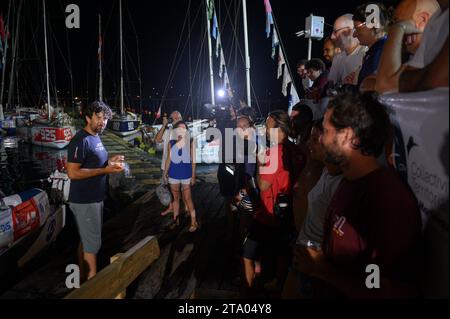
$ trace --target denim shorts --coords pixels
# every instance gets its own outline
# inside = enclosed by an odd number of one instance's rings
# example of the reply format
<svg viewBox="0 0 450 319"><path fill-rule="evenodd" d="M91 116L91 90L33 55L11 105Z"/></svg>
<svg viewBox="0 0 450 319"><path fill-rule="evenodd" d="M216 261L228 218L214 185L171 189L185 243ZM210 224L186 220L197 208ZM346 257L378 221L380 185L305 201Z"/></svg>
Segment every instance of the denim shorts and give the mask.
<svg viewBox="0 0 450 319"><path fill-rule="evenodd" d="M84 253L96 254L100 251L102 235L103 213L104 202L99 202L99 203L81 204L70 203L70 208L74 214L83 248Z"/></svg>
<svg viewBox="0 0 450 319"><path fill-rule="evenodd" d="M170 185L181 185L179 184L186 185L190 185L191 183L191 178L187 179L177 179L169 178L168 181Z"/></svg>

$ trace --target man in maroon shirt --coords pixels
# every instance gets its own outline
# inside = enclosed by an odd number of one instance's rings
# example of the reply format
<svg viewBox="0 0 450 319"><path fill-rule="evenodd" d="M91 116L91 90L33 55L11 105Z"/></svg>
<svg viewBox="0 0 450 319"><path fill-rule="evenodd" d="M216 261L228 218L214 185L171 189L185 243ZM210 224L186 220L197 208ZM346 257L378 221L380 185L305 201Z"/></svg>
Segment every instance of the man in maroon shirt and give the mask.
<svg viewBox="0 0 450 319"><path fill-rule="evenodd" d="M344 179L338 188L330 204L328 217L325 224L323 250L302 249L296 252L298 265L304 272L321 279L344 296L354 298L388 298L415 297L417 292L415 282L417 278L416 270L419 263L418 254L418 247L421 231L421 221L418 205L413 195L393 171L379 166L377 159L381 152L386 138L388 118L383 108L375 99L368 95L347 95L338 96L331 102L325 116L322 143L326 151L326 161L339 165L343 171Z"/></svg>

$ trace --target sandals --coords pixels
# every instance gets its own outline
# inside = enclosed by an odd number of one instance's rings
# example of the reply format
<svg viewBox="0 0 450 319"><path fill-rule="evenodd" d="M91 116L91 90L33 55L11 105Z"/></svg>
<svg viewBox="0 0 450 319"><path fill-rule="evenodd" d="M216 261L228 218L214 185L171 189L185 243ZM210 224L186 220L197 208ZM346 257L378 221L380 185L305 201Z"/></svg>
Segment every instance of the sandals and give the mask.
<svg viewBox="0 0 450 319"><path fill-rule="evenodd" d="M197 231L199 227L198 223L195 221L196 222L192 223L189 229L189 232L192 233L193 233Z"/></svg>

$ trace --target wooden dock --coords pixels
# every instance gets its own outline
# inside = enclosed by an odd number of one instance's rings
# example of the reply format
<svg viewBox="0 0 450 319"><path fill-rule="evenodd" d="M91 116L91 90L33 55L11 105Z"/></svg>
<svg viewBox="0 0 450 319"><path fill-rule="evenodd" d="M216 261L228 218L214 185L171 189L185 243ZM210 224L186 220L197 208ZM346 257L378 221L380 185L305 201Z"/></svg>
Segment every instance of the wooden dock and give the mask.
<svg viewBox="0 0 450 319"><path fill-rule="evenodd" d="M147 237L152 236L157 238L160 250L160 257L129 286L126 294L127 298L144 299L237 298L239 289L236 278L240 274L236 246L233 242L233 227L230 225L223 199L220 194L215 174L215 166L199 167L198 182L193 191L194 201L200 225L200 229L194 234L188 232L189 218L184 215L179 226L174 224L170 216L162 217L160 214L163 208L154 194L155 187L160 182L160 159L149 155L129 145L110 133L106 133L102 138L105 146L111 155L124 153L130 166L135 179L120 183L119 187L114 191L123 196L109 205L112 217L105 222L103 233L103 244L99 256L99 269L109 266L111 257L128 250ZM72 291L65 286L67 265L77 263L76 250L78 235L73 227L67 227L55 244L20 273L20 280L1 295L0 299L41 299L45 298L58 299L63 298ZM68 215L68 224L73 223L73 218Z"/></svg>

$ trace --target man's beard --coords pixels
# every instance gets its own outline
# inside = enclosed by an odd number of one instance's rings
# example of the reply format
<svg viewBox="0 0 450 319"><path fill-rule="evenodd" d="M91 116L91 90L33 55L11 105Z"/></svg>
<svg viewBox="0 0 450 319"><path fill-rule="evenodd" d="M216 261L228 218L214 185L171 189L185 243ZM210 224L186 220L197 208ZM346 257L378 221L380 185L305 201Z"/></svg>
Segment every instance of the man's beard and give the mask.
<svg viewBox="0 0 450 319"><path fill-rule="evenodd" d="M91 127L91 128L94 132L98 134L102 134L104 132L105 128L105 126L98 126L96 127Z"/></svg>
<svg viewBox="0 0 450 319"><path fill-rule="evenodd" d="M340 153L337 147L337 141L335 140L332 145L327 146L323 145L325 152L325 162L331 164L339 166L341 166L345 163L346 159L344 155L343 155L341 151Z"/></svg>
<svg viewBox="0 0 450 319"><path fill-rule="evenodd" d="M345 161L345 157L344 157L340 155L333 154L327 151L326 153L325 160L326 163L331 164L338 166L341 166Z"/></svg>
<svg viewBox="0 0 450 319"><path fill-rule="evenodd" d="M350 47L352 43L352 36L344 36L346 37L341 37L338 39L337 40L336 45L337 43L337 47L338 47L343 51L344 51Z"/></svg>

